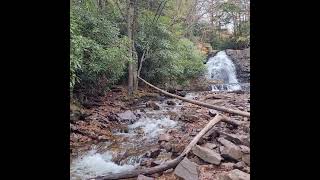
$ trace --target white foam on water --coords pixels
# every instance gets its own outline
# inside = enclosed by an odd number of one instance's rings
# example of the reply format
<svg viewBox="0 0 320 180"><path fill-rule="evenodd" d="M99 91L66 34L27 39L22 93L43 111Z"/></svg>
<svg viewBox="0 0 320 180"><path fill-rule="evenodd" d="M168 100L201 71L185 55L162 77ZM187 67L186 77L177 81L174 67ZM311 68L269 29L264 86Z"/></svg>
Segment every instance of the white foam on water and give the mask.
<svg viewBox="0 0 320 180"><path fill-rule="evenodd" d="M177 125L177 122L176 122L172 120L168 117L164 117L159 119L150 118L146 117L147 118L142 118L133 124L128 126L129 128L130 129L141 128L148 137L154 138L157 136L166 129L169 128L173 127Z"/></svg>
<svg viewBox="0 0 320 180"><path fill-rule="evenodd" d="M102 154L98 153L94 150L91 150L85 155L73 161L70 171L71 173L71 179L86 179L104 175L111 173L117 173L125 171L134 169L137 165L129 165L127 164L120 166L111 161L112 159L112 155L110 152L106 152Z"/></svg>
<svg viewBox="0 0 320 180"><path fill-rule="evenodd" d="M97 152L97 148L93 147L95 148L84 155L74 160L71 165L70 171L72 180L86 179L109 174L110 173L117 173L126 171L134 169L139 165L139 160L143 154L139 154L126 158L126 160L119 165L113 162L112 161L113 155L117 155L114 153L121 153L119 152L113 152L112 150L101 153ZM117 133L118 135L130 137L128 142L122 142L120 147L122 152L135 146L138 145L139 141L133 139L138 138L146 143L147 141L151 141L159 136L164 131L169 128L175 127L178 123L172 120L167 116L160 116L156 117L143 117L134 123L128 126L129 130L129 133ZM143 132L143 136L139 138L136 130L140 128Z"/></svg>

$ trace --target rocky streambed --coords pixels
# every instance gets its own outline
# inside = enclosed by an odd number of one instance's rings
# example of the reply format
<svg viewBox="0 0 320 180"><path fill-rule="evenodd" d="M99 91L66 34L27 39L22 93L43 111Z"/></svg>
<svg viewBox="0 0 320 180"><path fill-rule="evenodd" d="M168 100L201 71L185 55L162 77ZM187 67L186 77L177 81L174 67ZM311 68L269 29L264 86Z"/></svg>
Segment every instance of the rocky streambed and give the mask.
<svg viewBox="0 0 320 180"><path fill-rule="evenodd" d="M139 97L129 100L125 98L123 90L110 92L102 101L102 105L86 110L87 117L71 122L71 179L85 179L107 174L155 166L178 156L193 138L218 112L199 106L151 93L140 92ZM219 122L205 135L183 161L174 169L152 175L148 178L163 179L176 179L180 178L189 179L250 179L250 119L229 114L225 114L233 120L240 122L240 127L223 122ZM186 98L195 99L208 103L245 111L250 111L250 95L245 92L198 92L186 94ZM137 179L149 179L141 175Z"/></svg>

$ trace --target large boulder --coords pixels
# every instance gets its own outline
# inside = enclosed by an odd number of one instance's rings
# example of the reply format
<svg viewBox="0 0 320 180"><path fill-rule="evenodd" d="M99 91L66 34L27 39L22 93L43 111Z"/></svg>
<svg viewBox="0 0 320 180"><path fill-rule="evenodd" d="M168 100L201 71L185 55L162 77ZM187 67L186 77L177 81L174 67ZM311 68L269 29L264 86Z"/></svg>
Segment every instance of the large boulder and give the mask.
<svg viewBox="0 0 320 180"><path fill-rule="evenodd" d="M226 159L229 159L235 161L240 161L243 155L243 153L239 147L231 142L223 138L218 138L218 141L224 146L221 146L221 156Z"/></svg>

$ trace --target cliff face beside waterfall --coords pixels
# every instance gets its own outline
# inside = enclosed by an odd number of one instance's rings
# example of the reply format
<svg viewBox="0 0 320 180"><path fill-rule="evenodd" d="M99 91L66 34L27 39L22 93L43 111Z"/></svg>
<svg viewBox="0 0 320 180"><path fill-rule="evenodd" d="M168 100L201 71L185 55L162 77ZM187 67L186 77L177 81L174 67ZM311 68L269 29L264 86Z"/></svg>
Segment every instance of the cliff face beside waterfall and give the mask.
<svg viewBox="0 0 320 180"><path fill-rule="evenodd" d="M250 48L246 48L248 49L240 50L236 50L228 49L227 48L226 53L236 66L236 71L237 77L240 83L249 83L250 81Z"/></svg>

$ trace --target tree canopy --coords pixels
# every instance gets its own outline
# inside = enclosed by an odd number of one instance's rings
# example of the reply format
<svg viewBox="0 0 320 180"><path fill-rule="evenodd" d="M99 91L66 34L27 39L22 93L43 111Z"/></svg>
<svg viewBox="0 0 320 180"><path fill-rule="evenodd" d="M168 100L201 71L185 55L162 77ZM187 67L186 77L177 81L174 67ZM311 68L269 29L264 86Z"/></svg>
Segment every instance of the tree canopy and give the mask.
<svg viewBox="0 0 320 180"><path fill-rule="evenodd" d="M70 85L72 93L93 94L101 94L113 84L124 82L140 76L151 82L161 84L161 83L186 84L192 79L201 76L205 71L203 61L206 55L196 45L203 43L210 44L213 49L242 48L249 46L249 31L250 27L249 18L249 0L158 0L126 0L71 0L70 27ZM132 71L127 65L132 65Z"/></svg>

